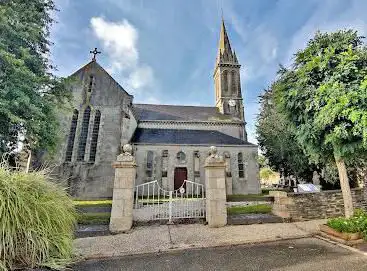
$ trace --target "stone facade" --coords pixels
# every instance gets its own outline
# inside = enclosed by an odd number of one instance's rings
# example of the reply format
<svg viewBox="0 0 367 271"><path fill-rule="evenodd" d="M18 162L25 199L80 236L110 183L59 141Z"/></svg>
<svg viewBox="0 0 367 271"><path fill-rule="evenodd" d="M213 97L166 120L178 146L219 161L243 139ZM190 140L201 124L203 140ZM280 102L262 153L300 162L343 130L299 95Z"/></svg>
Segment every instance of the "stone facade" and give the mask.
<svg viewBox="0 0 367 271"><path fill-rule="evenodd" d="M108 74L97 62L92 61L88 64L70 76L72 82L70 87L73 94L72 106L70 109L60 113L61 129L60 135L62 139L59 149L58 174L60 179L67 180L70 193L77 198L111 198L113 185L114 171L111 166L120 150L120 143L127 143L130 139L135 129L137 124L129 107L132 102L132 97L117 83ZM82 128L83 114L88 105L91 109L88 131L92 131L96 112L98 109L101 113L95 161L89 161L91 145L91 132L88 132L84 157L83 161L77 161L77 156ZM70 125L74 108L78 111L79 115L77 123L72 155L71 161L66 161L67 146L70 133ZM91 91L89 91L89 87L91 75L93 79Z"/></svg>
<svg viewBox="0 0 367 271"><path fill-rule="evenodd" d="M325 191L318 193L289 193L276 191L272 191L270 195L274 196L273 214L296 221L300 220L317 219L344 216L344 205L341 190L333 190L331 191ZM366 209L367 205L364 197L363 189L352 189L353 207L358 208Z"/></svg>
<svg viewBox="0 0 367 271"><path fill-rule="evenodd" d="M136 184L140 184L154 180L162 180L162 186L164 189L173 190L174 168L181 167L187 168L187 178L188 180L204 184L205 176L205 169L204 171L205 160L209 155L208 146L172 145L146 145L134 144L134 151L138 166ZM230 179L229 184L230 188L226 190L228 194L256 194L260 193L260 188L258 172L257 154L257 146L251 145L247 146L217 146L218 153L223 156L229 155L226 172L227 179ZM146 173L147 155L147 151L153 151L153 174L149 178ZM245 167L244 174L244 178L239 178L238 165L238 155L239 151L243 153ZM186 159L182 161L177 160L177 153L181 151L185 153ZM164 164L164 157L161 156L165 150L168 153L166 166ZM161 174L165 171L168 175Z"/></svg>

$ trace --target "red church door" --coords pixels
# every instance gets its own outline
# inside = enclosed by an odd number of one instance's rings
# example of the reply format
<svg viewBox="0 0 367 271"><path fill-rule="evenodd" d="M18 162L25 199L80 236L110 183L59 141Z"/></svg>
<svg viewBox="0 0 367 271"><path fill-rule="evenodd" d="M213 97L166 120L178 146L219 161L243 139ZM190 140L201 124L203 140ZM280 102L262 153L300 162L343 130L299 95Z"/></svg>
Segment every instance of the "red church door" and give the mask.
<svg viewBox="0 0 367 271"><path fill-rule="evenodd" d="M183 167L176 167L174 173L174 190L179 189L182 185L185 179L186 181L187 179L187 168Z"/></svg>

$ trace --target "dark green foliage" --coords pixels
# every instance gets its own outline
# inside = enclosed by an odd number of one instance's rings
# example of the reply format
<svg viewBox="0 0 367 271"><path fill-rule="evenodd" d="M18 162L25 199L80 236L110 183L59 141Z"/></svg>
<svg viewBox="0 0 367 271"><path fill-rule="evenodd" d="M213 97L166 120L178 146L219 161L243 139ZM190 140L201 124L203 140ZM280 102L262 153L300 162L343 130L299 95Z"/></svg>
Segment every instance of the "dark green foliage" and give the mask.
<svg viewBox="0 0 367 271"><path fill-rule="evenodd" d="M69 94L65 92L64 81L55 77L50 73L55 69L48 60L49 54L49 30L53 21L49 14L56 9L52 0L35 0L29 1L17 0L0 1L0 153L14 149L17 144L20 135L25 135L25 139L32 149L46 149L52 152L57 141L57 132L56 109Z"/></svg>
<svg viewBox="0 0 367 271"><path fill-rule="evenodd" d="M256 127L257 131L257 138L260 147L264 155L267 159L267 164L273 169L281 173L284 177L292 175L299 180L306 181L312 181L313 171L317 169L316 165L310 162L308 157L305 154L302 148L297 141L295 128L283 112L277 99L276 87L278 83L276 82L260 97L261 109L257 119L257 123Z"/></svg>
<svg viewBox="0 0 367 271"><path fill-rule="evenodd" d="M350 160L360 154L366 153L367 149L367 51L362 41L355 31L350 30L331 33L322 33L318 32L305 49L298 52L295 56L293 68L281 70L277 86L283 110L296 129L297 140L310 158L314 161L327 163L333 161L335 157Z"/></svg>
<svg viewBox="0 0 367 271"><path fill-rule="evenodd" d="M367 241L367 213L364 211L360 209L356 209L353 216L349 219L342 217L329 219L327 222L327 225L332 228L336 230L336 231L348 233L355 233L359 232L363 234L365 240L366 239Z"/></svg>

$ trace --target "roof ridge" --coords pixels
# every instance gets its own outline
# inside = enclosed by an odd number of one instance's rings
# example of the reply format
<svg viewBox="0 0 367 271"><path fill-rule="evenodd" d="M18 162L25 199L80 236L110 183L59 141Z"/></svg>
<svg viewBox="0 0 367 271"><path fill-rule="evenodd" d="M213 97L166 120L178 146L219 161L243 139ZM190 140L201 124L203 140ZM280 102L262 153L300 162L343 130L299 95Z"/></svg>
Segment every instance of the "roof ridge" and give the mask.
<svg viewBox="0 0 367 271"><path fill-rule="evenodd" d="M186 107L200 107L213 108L217 108L214 106L204 106L196 105L198 106L194 105L182 105L166 104L157 104L141 103L133 103L133 107L135 105L144 105L161 106L169 106Z"/></svg>

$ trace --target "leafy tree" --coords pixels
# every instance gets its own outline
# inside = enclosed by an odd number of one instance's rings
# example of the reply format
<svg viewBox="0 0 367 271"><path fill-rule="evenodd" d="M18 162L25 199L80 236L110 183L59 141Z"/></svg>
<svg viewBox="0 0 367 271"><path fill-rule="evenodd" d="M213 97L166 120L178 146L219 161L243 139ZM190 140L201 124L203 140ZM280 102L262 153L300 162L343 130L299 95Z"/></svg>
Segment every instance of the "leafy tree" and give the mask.
<svg viewBox="0 0 367 271"><path fill-rule="evenodd" d="M40 149L52 151L57 143L57 132L56 109L68 95L64 90L64 81L53 76L51 72L55 69L48 59L50 43L49 38L50 27L53 22L50 13L56 9L52 0L34 0L30 1L18 0L2 0L0 4L0 154L17 148L20 139L24 138L33 150Z"/></svg>
<svg viewBox="0 0 367 271"><path fill-rule="evenodd" d="M279 101L285 114L295 128L297 140L311 160L317 162L329 163L333 160L336 164L343 194L346 217L350 217L353 212L352 201L346 166L346 162L352 161L359 156L365 156L367 149L367 50L363 42L363 38L358 36L354 30L345 30L332 33L323 33L317 32L314 38L309 41L306 48L296 53L292 67L288 69L281 69L276 92L280 92Z"/></svg>
<svg viewBox="0 0 367 271"><path fill-rule="evenodd" d="M259 173L260 177L260 179L265 180L269 180L271 177L276 176L276 172L275 172L268 167L265 167L261 168Z"/></svg>
<svg viewBox="0 0 367 271"><path fill-rule="evenodd" d="M313 171L316 170L316 165L309 162L309 158L303 152L302 147L298 144L294 127L286 117L286 115L282 112L275 96L276 96L275 90L278 83L276 81L272 86L261 95L260 100L261 105L260 114L258 115L256 128L257 130L257 139L261 149L270 167L275 170L281 173L283 177L293 176L299 181L312 181Z"/></svg>

